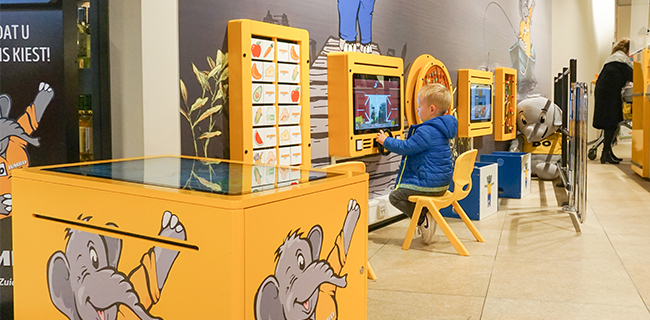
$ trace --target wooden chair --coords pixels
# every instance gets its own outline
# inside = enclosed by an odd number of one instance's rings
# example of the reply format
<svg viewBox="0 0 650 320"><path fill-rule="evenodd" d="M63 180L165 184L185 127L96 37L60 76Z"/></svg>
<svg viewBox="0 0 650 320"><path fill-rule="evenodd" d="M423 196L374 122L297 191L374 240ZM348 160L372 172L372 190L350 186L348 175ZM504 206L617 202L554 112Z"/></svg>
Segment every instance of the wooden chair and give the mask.
<svg viewBox="0 0 650 320"><path fill-rule="evenodd" d="M465 152L457 158L453 174L454 192L448 190L444 195L435 197L423 196L410 196L409 201L417 203L402 247L403 250L408 250L412 241L419 218L419 214L414 214L421 212L423 207L427 207L436 222L445 235L450 241L458 253L463 256L469 256L469 252L459 240L440 213L439 210L452 205L457 213L461 218L472 233L478 242L485 242L485 240L473 224L457 201L466 197L472 189L472 181L471 177L477 153L477 150L473 149Z"/></svg>
<svg viewBox="0 0 650 320"><path fill-rule="evenodd" d="M347 162L339 163L327 166L323 169L329 169L342 171L355 172L361 172L366 173L366 168L365 163L360 161L351 161ZM376 275L368 262L367 261L368 279L375 280L377 279Z"/></svg>

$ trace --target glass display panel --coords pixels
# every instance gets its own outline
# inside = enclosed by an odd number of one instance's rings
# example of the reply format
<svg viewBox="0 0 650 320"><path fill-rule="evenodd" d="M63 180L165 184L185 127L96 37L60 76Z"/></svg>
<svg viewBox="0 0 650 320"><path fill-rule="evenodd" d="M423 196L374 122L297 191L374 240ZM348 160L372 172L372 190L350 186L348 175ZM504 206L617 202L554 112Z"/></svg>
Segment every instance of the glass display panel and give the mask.
<svg viewBox="0 0 650 320"><path fill-rule="evenodd" d="M477 122L491 122L491 85L483 84L476 84L472 83L470 86L470 122L474 123Z"/></svg>
<svg viewBox="0 0 650 320"><path fill-rule="evenodd" d="M401 91L400 82L400 77L360 74L353 74L353 104L354 134L375 133L381 130L388 131L400 130L401 112L400 95Z"/></svg>
<svg viewBox="0 0 650 320"><path fill-rule="evenodd" d="M242 179L249 176L254 166L249 164L233 163L211 159L202 160L173 157L161 157L159 158L151 158L102 163L76 165L72 166L45 169L43 170L100 178L150 185L227 195L240 195L252 193L249 186L245 191L242 186ZM314 181L337 176L343 176L343 173L323 172L300 169L303 176L308 175L308 181ZM255 167L266 167L256 163Z"/></svg>

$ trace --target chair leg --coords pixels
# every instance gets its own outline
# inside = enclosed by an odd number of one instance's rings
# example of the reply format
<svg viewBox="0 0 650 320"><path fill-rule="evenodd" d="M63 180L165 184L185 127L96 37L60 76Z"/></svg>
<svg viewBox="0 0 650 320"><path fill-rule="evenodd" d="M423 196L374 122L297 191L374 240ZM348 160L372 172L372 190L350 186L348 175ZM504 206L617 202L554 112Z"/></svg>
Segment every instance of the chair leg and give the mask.
<svg viewBox="0 0 650 320"><path fill-rule="evenodd" d="M414 213L411 219L407 233L403 243L402 249L407 251L410 247L415 231L416 226L419 219L419 213L418 215L414 214L417 213L421 212L423 206L422 205L420 201L418 201L415 208Z"/></svg>
<svg viewBox="0 0 650 320"><path fill-rule="evenodd" d="M367 262L367 278L371 280L377 280L377 277L369 262Z"/></svg>
<svg viewBox="0 0 650 320"><path fill-rule="evenodd" d="M477 241L481 242L485 242L485 240L469 218L464 211L457 201L453 201L452 204L456 212L461 218L466 225L474 236Z"/></svg>
<svg viewBox="0 0 650 320"><path fill-rule="evenodd" d="M438 209L431 200L427 200L427 206L434 219L440 228L456 250L459 255L465 256L469 256L470 254L452 230L444 218L443 218Z"/></svg>

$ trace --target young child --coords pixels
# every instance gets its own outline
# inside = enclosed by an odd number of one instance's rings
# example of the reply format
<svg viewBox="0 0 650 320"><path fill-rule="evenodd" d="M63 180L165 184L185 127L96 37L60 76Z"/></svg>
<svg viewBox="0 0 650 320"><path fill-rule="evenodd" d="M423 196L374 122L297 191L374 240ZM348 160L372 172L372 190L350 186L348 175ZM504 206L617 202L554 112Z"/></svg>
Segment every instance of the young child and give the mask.
<svg viewBox="0 0 650 320"><path fill-rule="evenodd" d="M386 150L402 155L399 171L394 191L390 194L389 199L392 205L401 210L405 215L412 217L415 207L415 203L408 200L408 196L415 195L438 196L445 193L452 179L453 169L449 140L456 136L458 125L456 118L450 115L443 115L451 106L451 94L445 86L440 84L433 84L422 87L417 96L418 114L423 123L410 126L407 140L400 140L388 137L381 130L376 137L376 141L384 146ZM418 224L424 243L429 244L432 240L436 225L431 214L425 208L420 215Z"/></svg>

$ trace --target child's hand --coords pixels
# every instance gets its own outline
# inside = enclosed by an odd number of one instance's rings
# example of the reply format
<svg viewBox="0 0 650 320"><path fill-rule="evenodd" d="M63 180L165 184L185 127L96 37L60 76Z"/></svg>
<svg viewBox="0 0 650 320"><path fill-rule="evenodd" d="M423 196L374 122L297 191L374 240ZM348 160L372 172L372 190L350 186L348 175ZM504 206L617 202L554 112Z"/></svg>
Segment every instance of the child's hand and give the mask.
<svg viewBox="0 0 650 320"><path fill-rule="evenodd" d="M376 141L382 145L383 145L385 140L387 137L383 131L384 130L380 130L380 131L378 134L377 132Z"/></svg>

